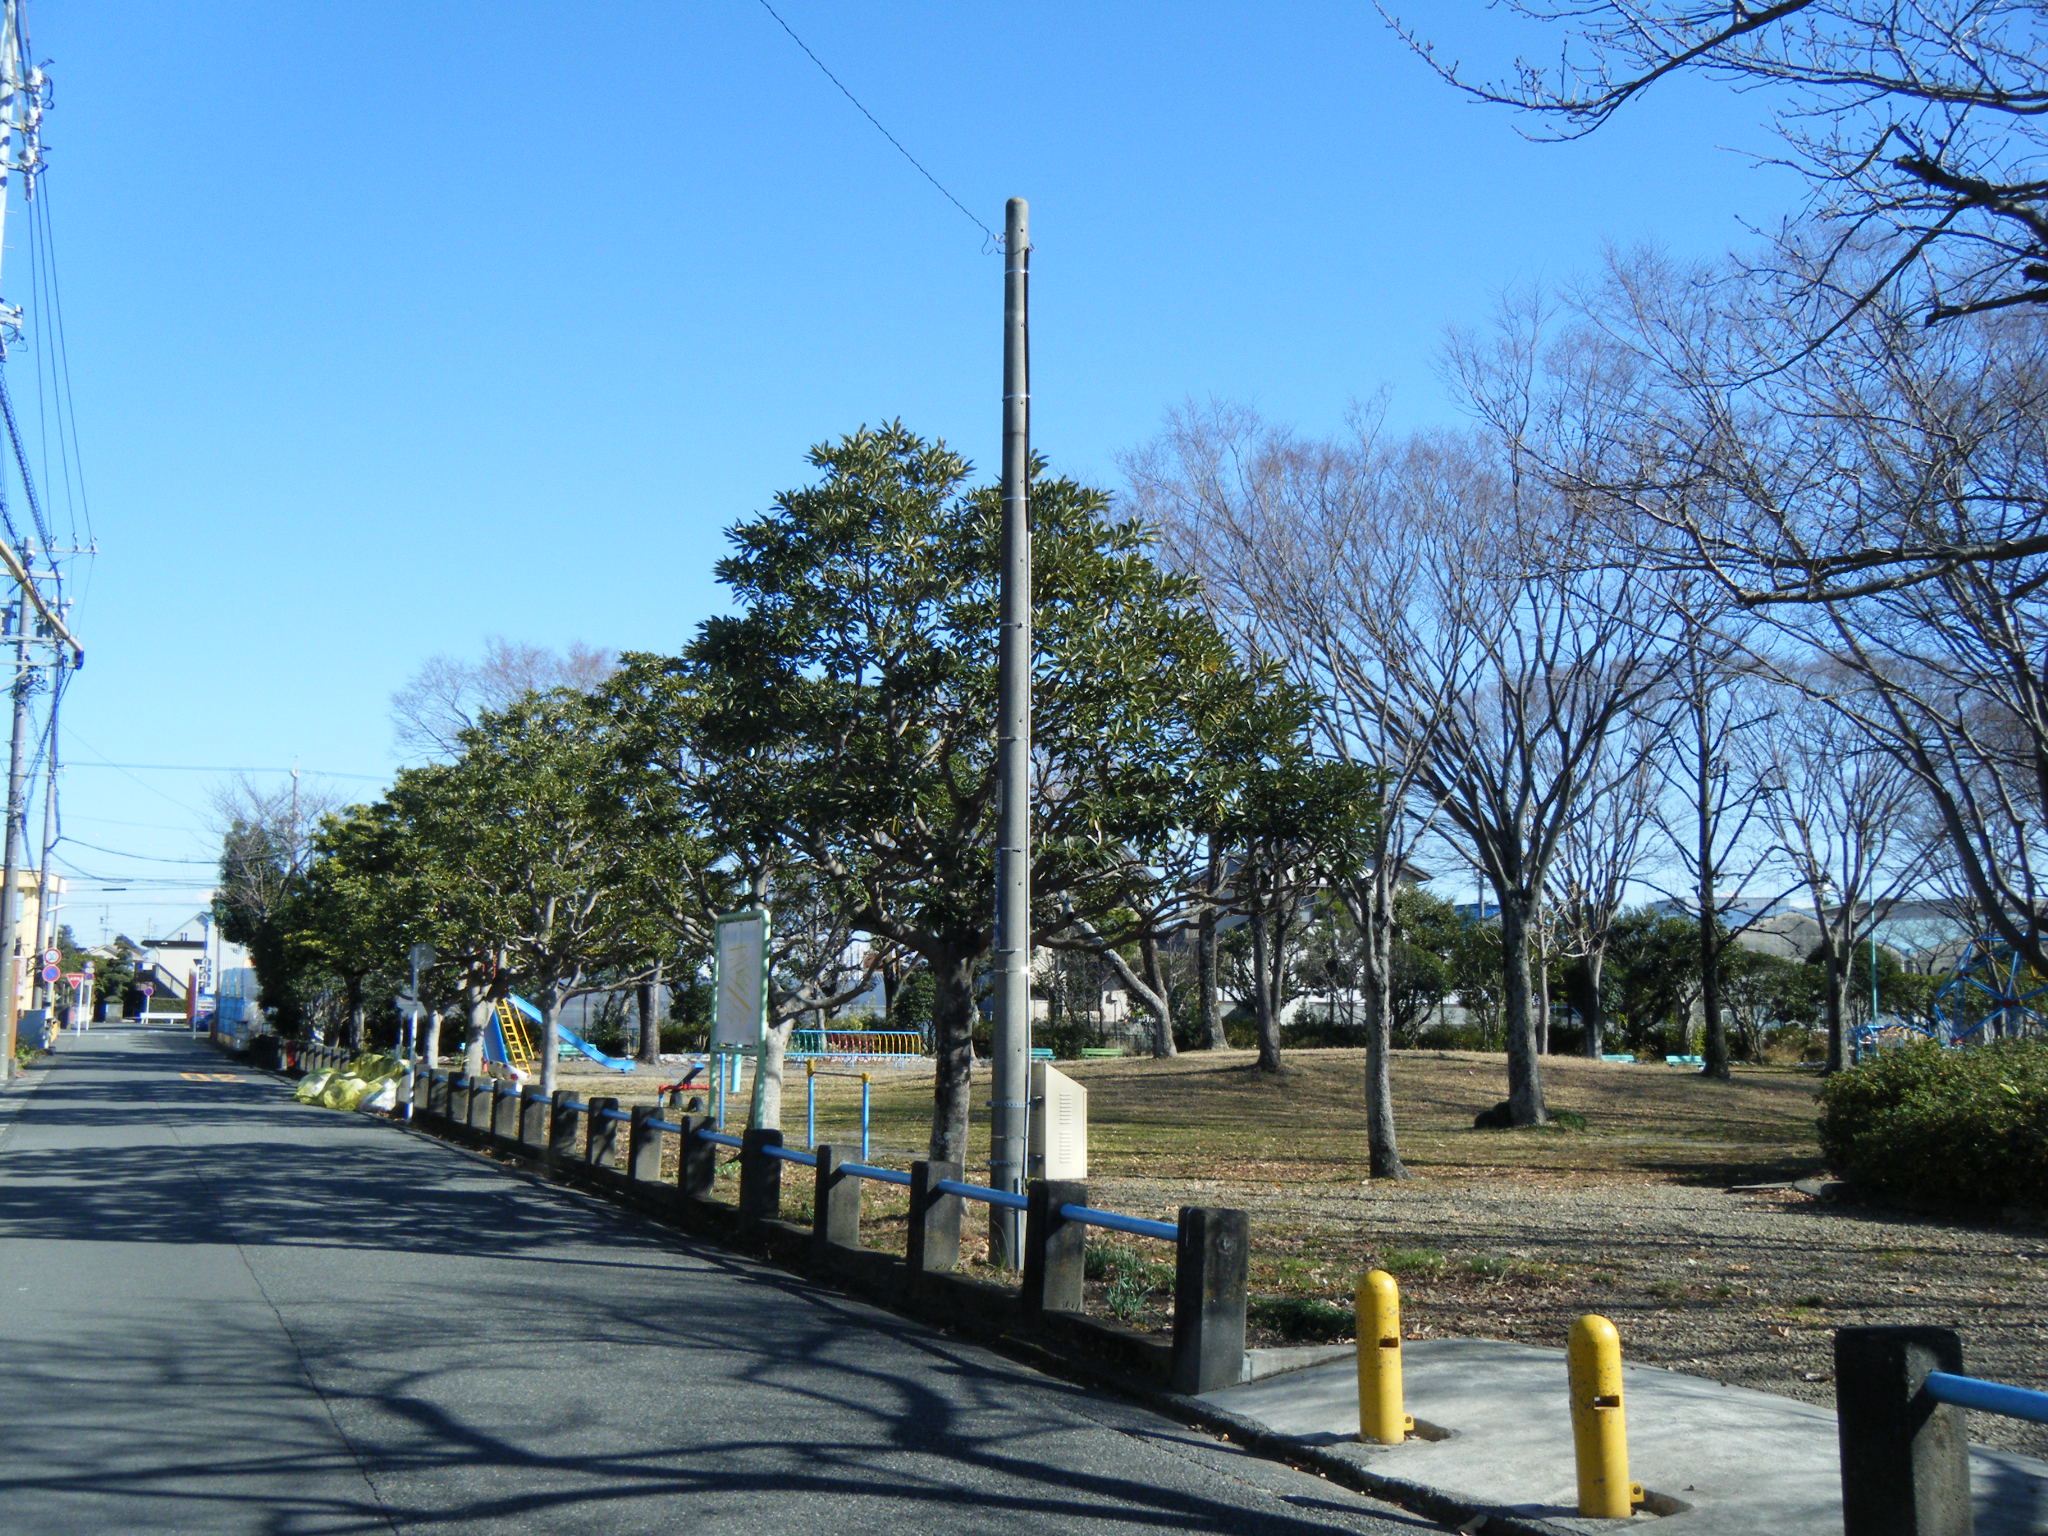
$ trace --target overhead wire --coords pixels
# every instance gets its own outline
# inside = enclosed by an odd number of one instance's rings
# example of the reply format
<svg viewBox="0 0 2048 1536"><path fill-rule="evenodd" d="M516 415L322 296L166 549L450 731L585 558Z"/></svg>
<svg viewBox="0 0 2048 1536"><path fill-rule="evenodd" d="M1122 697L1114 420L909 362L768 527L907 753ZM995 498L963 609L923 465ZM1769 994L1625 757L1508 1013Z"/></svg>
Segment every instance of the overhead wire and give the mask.
<svg viewBox="0 0 2048 1536"><path fill-rule="evenodd" d="M994 249L1001 250L1004 237L994 230L939 181L853 93L767 0L757 1L825 76L894 148L915 169L947 200L983 232Z"/></svg>

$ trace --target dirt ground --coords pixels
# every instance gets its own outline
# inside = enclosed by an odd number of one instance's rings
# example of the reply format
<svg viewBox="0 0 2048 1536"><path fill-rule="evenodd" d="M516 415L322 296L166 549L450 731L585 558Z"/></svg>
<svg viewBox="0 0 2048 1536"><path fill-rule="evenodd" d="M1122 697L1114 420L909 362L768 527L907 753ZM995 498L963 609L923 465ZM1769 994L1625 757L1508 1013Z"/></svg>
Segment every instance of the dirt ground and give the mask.
<svg viewBox="0 0 2048 1536"><path fill-rule="evenodd" d="M1279 1080L1261 1077L1247 1052L1194 1052L1169 1061L1126 1059L1061 1065L1090 1090L1092 1203L1167 1219L1180 1204L1238 1205L1253 1213L1254 1325L1260 1342L1346 1338L1356 1277L1375 1263L1400 1277L1409 1336L1482 1336L1561 1346L1572 1318L1596 1310L1617 1322L1630 1358L1816 1402L1832 1402L1831 1330L1846 1323L1934 1323L1959 1329L1973 1374L2048 1389L2048 1230L1819 1202L1786 1189L1736 1190L1822 1171L1813 1136L1813 1075L1789 1069L1743 1069L1726 1085L1681 1069L1545 1059L1548 1104L1585 1115L1586 1130L1473 1131L1471 1117L1504 1096L1504 1059L1477 1053L1401 1052L1394 1073L1403 1155L1418 1178L1396 1182L1365 1179L1360 1097L1362 1052L1296 1052ZM875 1069L873 1159L899 1166L920 1153L929 1127L929 1067ZM1163 1322L1170 1269L1153 1256L1105 1244L1095 1299L1140 1325ZM819 1079L819 1140L858 1141L858 1082ZM2048 1455L2048 1430L1976 1414L1973 1439ZM900 1246L900 1205L877 1189L867 1204L868 1242ZM641 1076L564 1083L645 1100L655 1084ZM802 1141L805 1087L797 1077L783 1115L792 1142Z"/></svg>

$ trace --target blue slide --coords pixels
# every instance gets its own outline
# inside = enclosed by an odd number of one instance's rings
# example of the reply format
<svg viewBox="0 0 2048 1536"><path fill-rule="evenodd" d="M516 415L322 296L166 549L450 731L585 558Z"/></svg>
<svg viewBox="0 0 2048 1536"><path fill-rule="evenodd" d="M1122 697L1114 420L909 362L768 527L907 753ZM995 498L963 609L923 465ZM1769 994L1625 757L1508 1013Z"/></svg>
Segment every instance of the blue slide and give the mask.
<svg viewBox="0 0 2048 1536"><path fill-rule="evenodd" d="M637 1070L637 1063L627 1058L608 1056L566 1026L557 1023L557 1037L561 1047L572 1049L613 1071L628 1072ZM538 1026L544 1019L539 1009L522 997L512 994L509 1001ZM495 1037L499 1051L503 1051L502 1034L494 1018L486 1039Z"/></svg>

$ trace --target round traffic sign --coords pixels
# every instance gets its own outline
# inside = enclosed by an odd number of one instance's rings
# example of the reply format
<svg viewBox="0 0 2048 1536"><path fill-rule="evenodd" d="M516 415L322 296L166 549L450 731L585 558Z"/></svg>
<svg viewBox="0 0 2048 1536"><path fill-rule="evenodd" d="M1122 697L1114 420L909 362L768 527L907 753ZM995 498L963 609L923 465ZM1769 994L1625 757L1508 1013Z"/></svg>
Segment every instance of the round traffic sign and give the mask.
<svg viewBox="0 0 2048 1536"><path fill-rule="evenodd" d="M46 983L53 983L59 978L60 972L59 967L55 964L49 964L42 969L42 980Z"/></svg>
<svg viewBox="0 0 2048 1536"><path fill-rule="evenodd" d="M45 964L59 964L61 960L61 952L55 947L44 950L42 958Z"/></svg>

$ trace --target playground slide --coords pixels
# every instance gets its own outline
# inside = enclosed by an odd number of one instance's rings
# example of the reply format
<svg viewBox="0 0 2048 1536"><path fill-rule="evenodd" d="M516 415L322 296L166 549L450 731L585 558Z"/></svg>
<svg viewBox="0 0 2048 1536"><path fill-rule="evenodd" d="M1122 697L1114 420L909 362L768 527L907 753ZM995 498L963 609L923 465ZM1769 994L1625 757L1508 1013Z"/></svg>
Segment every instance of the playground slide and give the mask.
<svg viewBox="0 0 2048 1536"><path fill-rule="evenodd" d="M611 1070L624 1072L637 1071L637 1063L627 1058L609 1056L567 1027L558 1023L557 1034L560 1047L574 1050ZM487 1059L504 1064L508 1058L503 1031L495 1016L485 1033L485 1052ZM527 1000L514 994L509 999L518 1010L537 1025L542 1021L542 1013Z"/></svg>
<svg viewBox="0 0 2048 1536"><path fill-rule="evenodd" d="M613 1057L604 1053L564 1025L557 1023L557 1034L560 1047L572 1049L613 1071L629 1072L637 1069L637 1063L628 1058ZM537 1007L524 998L514 994L509 999L534 1024L540 1024L543 1016Z"/></svg>

